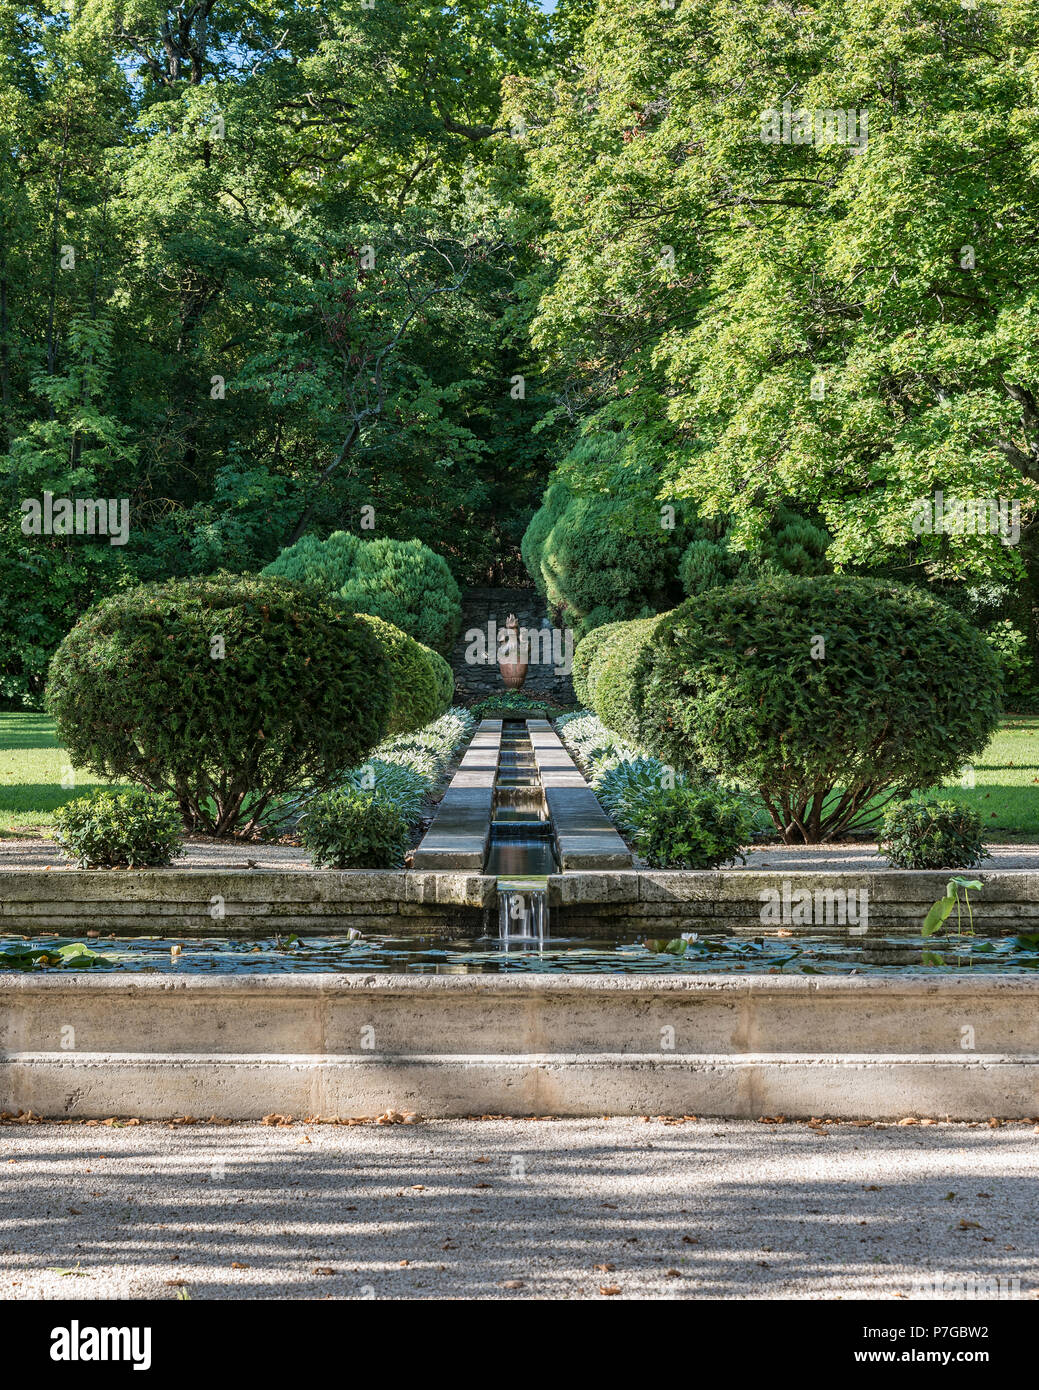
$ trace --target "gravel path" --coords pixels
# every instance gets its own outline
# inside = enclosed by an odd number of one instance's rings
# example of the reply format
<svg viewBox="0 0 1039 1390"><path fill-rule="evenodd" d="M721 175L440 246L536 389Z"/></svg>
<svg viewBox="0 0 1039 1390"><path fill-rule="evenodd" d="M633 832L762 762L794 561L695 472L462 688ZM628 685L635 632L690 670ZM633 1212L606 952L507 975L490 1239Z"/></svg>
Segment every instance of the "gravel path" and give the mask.
<svg viewBox="0 0 1039 1390"><path fill-rule="evenodd" d="M813 870L861 870L869 872L889 867L873 843L807 846L766 845L746 851L746 864L733 869L808 871ZM300 847L280 844L239 844L188 841L184 857L176 859L171 867L221 869L253 867L261 869L310 869L308 853ZM0 839L0 870L55 868L69 867L52 840ZM999 869L1039 870L1039 845L1012 844L989 846L992 858L985 861L979 872L984 874Z"/></svg>
<svg viewBox="0 0 1039 1390"><path fill-rule="evenodd" d="M193 1299L336 1298L602 1298L704 1298L922 1297L918 1276L1018 1279L1021 1299L1039 1297L1039 1135L1034 1124L830 1127L725 1121L509 1120L348 1127L299 1123L281 1127L247 1123L113 1128L50 1124L0 1127L0 1299L179 1297L186 1291Z"/></svg>

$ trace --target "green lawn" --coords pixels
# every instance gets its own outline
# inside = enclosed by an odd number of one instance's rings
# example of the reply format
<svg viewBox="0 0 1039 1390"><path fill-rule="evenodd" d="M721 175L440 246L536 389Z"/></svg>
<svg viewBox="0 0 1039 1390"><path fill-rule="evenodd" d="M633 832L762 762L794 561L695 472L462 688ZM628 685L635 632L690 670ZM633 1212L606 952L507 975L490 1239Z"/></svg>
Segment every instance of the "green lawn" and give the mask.
<svg viewBox="0 0 1039 1390"><path fill-rule="evenodd" d="M958 780L952 780L943 791L943 795L978 810L982 817L986 838L1039 840L1039 716L1009 716L982 756L973 765L975 784L973 788L964 788Z"/></svg>
<svg viewBox="0 0 1039 1390"><path fill-rule="evenodd" d="M0 712L0 837L48 831L57 808L101 783L94 775L75 771L73 787L63 788L60 782L68 767L66 755L55 739L53 721L44 715L20 712ZM989 839L1039 840L1039 716L1009 717L982 757L974 765L975 787L966 789L954 779L942 794L980 810Z"/></svg>
<svg viewBox="0 0 1039 1390"><path fill-rule="evenodd" d="M53 824L54 812L67 802L104 783L94 775L76 770L70 787L62 787L62 779L69 770L67 756L55 737L53 721L45 715L23 712L0 712L0 837L23 836L36 830L46 832Z"/></svg>

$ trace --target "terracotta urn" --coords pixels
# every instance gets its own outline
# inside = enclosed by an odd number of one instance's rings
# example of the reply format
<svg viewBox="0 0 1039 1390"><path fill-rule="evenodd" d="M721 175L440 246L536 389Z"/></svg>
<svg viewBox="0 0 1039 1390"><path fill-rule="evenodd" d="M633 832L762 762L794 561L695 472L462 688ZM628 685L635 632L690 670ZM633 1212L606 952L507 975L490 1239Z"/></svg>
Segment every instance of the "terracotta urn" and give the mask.
<svg viewBox="0 0 1039 1390"><path fill-rule="evenodd" d="M505 629L506 636L504 641L499 640L499 650L498 663L504 684L507 690L519 690L523 685L528 671L528 663L521 649L518 621L514 613L506 618Z"/></svg>

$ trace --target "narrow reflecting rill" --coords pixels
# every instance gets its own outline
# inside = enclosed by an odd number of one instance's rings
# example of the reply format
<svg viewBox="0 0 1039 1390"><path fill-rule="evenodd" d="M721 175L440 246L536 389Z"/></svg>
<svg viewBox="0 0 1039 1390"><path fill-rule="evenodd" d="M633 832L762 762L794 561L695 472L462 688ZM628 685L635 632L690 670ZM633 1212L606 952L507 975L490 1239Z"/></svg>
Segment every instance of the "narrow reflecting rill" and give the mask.
<svg viewBox="0 0 1039 1390"><path fill-rule="evenodd" d="M499 941L504 946L519 944L543 944L548 932L548 876L558 871L552 825L548 816L529 733L524 721L503 721L501 746L495 783L494 808L485 871L498 879L499 915Z"/></svg>

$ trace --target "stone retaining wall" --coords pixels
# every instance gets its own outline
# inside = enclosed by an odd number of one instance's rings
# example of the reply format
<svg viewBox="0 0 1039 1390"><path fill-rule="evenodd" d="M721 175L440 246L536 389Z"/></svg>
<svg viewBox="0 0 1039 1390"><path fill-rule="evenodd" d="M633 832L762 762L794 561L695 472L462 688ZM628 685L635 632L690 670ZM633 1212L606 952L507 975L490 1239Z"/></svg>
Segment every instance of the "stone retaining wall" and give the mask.
<svg viewBox="0 0 1039 1390"><path fill-rule="evenodd" d="M980 1119L1039 1116L1039 980L1000 976L924 978L520 976L492 977L365 975L170 977L0 975L0 1110L53 1116L209 1116L256 1118L269 1113L349 1117L410 1108L428 1116L482 1114L594 1115L655 1113L755 1117L763 1115Z"/></svg>
<svg viewBox="0 0 1039 1390"><path fill-rule="evenodd" d="M133 871L12 870L0 872L0 931L78 935L91 928L123 934L236 935L296 931L330 934L350 928L396 934L479 936L497 917L496 879L479 873L443 871L226 870L154 869ZM609 935L707 930L761 933L762 892L782 895L785 886L817 892L868 892L868 934L918 930L928 909L945 891L947 872L770 871L734 870L691 872L608 870L552 876L549 880L552 935L600 937ZM985 887L973 895L976 931L985 932L1039 932L1039 873L1026 870L1002 870L978 874ZM814 929L810 926L791 925L798 932Z"/></svg>

